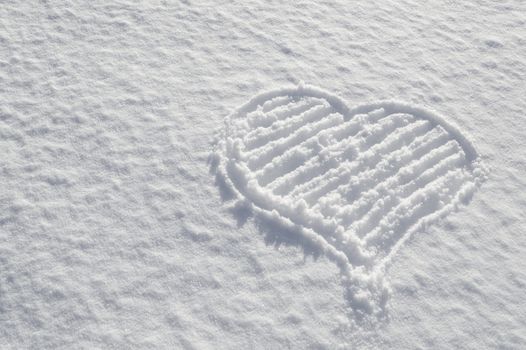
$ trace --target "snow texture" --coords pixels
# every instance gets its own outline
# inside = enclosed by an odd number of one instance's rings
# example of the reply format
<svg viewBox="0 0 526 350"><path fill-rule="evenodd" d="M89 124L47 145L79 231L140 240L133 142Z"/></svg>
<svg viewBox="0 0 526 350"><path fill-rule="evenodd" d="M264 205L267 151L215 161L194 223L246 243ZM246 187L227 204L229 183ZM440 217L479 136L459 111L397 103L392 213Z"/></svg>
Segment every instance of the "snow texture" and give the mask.
<svg viewBox="0 0 526 350"><path fill-rule="evenodd" d="M526 2L519 0L491 1L311 1L236 0L221 2L207 0L23 1L4 0L0 6L0 294L0 349L526 349L526 209ZM403 222L386 221L398 239L354 245L362 248L363 262L346 249L355 243L329 241L338 232L318 227L311 231L344 253L358 280L342 283L346 267L298 231L306 219L322 213L362 241L401 197L423 194L454 204L445 192L421 190L453 168L463 175L450 183L454 192L481 177L471 169L475 159L462 136L443 126L452 124L475 145L477 157L488 168L487 178L465 205L409 236ZM324 195L296 186L289 195L325 196L324 200L283 202L283 208L275 206L288 190L317 173L294 171L318 155L327 167L349 166L350 181L341 181L343 172L327 173L339 186ZM267 128L288 102L287 94L250 104L262 113L239 112L239 131L225 129L224 119L263 91L295 91L301 80L330 92L326 97L297 95L297 106L274 131ZM232 162L232 171L239 166L243 176L254 177L248 192L223 167L233 155L245 156L245 147L264 151ZM340 130L288 153L284 142L301 142L320 129ZM416 207L416 197L403 202L416 210L395 215L413 221L442 205ZM369 275L404 237L408 237L377 281ZM386 155L396 152L409 172L393 177ZM395 113L375 101L403 101L418 108ZM272 166L276 148L289 157L284 167ZM338 139L359 132L371 122L370 138L361 132L338 148ZM428 165L408 168L422 151ZM447 125L423 114L428 111L445 118ZM214 165L228 176L211 175ZM275 216L257 214L267 207ZM227 135L235 141L227 153ZM221 157L209 158L211 151L220 151ZM294 226L282 226L285 216ZM352 162L362 155L363 165ZM443 165L431 167L440 158ZM213 148L222 141L225 148Z"/></svg>

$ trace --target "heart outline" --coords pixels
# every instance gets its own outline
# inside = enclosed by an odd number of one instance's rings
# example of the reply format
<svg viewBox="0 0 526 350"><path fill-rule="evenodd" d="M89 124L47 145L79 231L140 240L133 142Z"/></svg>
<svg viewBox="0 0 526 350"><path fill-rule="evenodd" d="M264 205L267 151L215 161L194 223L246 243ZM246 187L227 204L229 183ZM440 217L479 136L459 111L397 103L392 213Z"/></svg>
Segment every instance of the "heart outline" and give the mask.
<svg viewBox="0 0 526 350"><path fill-rule="evenodd" d="M305 238L319 247L322 252L339 266L353 309L370 313L382 311L388 294L388 288L384 280L386 267L401 247L414 233L444 217L451 212L456 210L460 203L470 197L485 179L487 171L471 141L453 124L437 113L424 108L395 101L382 101L359 105L351 109L343 99L327 91L311 86L301 84L295 87L289 87L267 91L253 97L226 118L223 138L219 143L215 155L217 159L217 173L233 192L239 200L243 201L256 213L300 234ZM372 266L357 266L352 264L349 256L327 240L326 236L292 218L291 213L278 205L279 201L269 201L268 193L252 179L246 179L245 174L239 170L240 146L229 136L232 132L232 121L238 118L246 117L249 112L269 101L282 96L297 98L311 97L325 100L347 121L358 115L365 114L382 109L389 115L396 113L409 114L421 120L426 120L441 128L459 144L463 151L473 181L468 185L464 183L452 201L431 215L422 217L401 236L388 253ZM361 241L354 246L361 248ZM302 215L299 211L293 215ZM357 256L362 253L356 251Z"/></svg>

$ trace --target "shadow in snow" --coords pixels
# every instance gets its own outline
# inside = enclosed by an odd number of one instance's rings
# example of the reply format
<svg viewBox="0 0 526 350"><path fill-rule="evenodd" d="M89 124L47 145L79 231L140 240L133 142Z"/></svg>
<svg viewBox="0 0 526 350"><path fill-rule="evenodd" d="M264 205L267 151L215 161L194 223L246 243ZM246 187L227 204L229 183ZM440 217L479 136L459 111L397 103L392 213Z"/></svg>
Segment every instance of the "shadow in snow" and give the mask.
<svg viewBox="0 0 526 350"><path fill-rule="evenodd" d="M302 248L304 255L304 261L310 256L316 261L322 254L322 251L310 241L304 238L298 231L285 227L278 222L269 219L258 215L255 219L255 225L264 236L264 240L267 245L271 245L278 249L282 246L293 246Z"/></svg>

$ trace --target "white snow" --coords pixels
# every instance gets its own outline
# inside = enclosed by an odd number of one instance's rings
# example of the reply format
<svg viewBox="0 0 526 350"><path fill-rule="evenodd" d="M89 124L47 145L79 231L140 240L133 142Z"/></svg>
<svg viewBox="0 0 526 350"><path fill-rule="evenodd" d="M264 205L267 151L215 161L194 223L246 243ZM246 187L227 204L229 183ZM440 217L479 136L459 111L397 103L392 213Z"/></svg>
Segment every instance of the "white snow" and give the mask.
<svg viewBox="0 0 526 350"><path fill-rule="evenodd" d="M393 1L229 1L116 1L4 1L0 7L0 324L0 349L403 349L522 349L526 347L526 308L523 301L526 284L526 135L526 4L520 0L463 2Z"/></svg>

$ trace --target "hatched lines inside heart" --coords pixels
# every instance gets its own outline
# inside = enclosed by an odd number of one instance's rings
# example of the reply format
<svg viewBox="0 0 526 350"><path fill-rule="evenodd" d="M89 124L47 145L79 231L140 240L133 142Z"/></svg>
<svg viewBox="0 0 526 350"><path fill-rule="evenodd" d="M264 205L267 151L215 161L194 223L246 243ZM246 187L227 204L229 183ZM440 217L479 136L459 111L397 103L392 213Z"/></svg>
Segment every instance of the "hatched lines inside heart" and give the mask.
<svg viewBox="0 0 526 350"><path fill-rule="evenodd" d="M322 98L311 96L277 96L255 106L233 121L238 132L233 135L241 140L242 159L262 190L289 203L304 203L306 216L313 226L321 227L312 223L320 216L325 223L317 232L355 263L361 262L348 255L356 248L349 249L347 241L358 239L363 247L377 257L385 257L408 230L427 217L433 215L452 203L472 185L473 179L470 169L469 156L453 135L433 120L392 105L374 106L355 114L350 114ZM338 227L344 233L330 236L324 228Z"/></svg>

